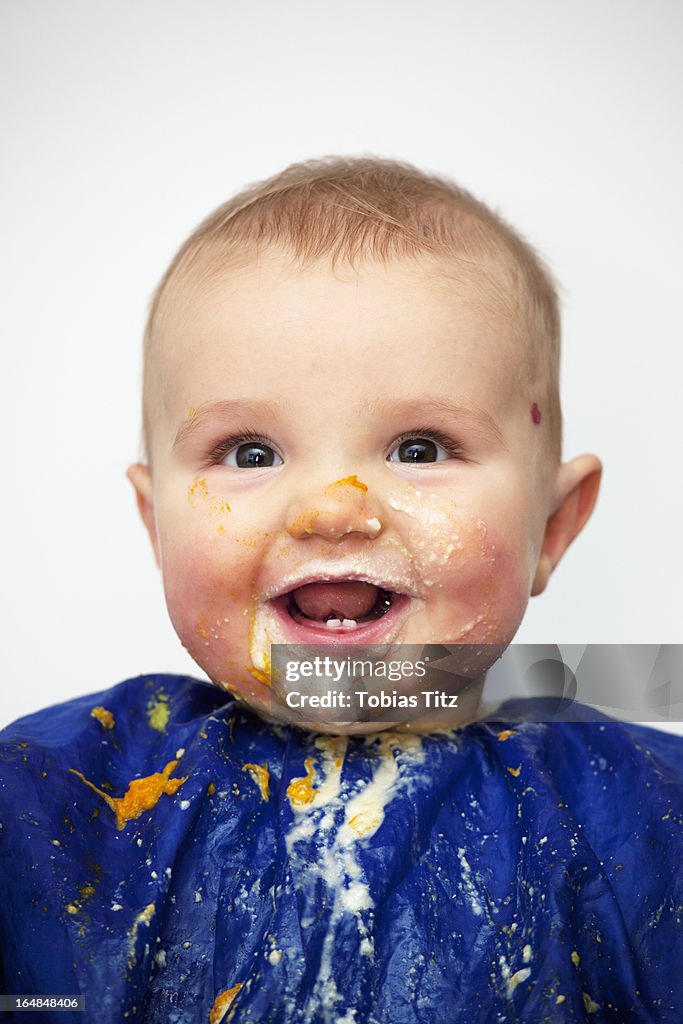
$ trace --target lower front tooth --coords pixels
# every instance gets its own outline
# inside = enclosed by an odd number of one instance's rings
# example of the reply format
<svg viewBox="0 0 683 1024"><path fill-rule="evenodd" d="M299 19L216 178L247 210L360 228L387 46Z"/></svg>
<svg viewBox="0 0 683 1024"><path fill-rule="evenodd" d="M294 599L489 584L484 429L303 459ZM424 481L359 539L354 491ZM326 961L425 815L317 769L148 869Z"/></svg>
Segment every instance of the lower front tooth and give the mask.
<svg viewBox="0 0 683 1024"><path fill-rule="evenodd" d="M329 619L325 621L326 627L330 629L337 629L342 625L342 621L338 619Z"/></svg>
<svg viewBox="0 0 683 1024"><path fill-rule="evenodd" d="M344 619L341 624L347 629L353 629L357 628L358 624L356 620L350 619Z"/></svg>

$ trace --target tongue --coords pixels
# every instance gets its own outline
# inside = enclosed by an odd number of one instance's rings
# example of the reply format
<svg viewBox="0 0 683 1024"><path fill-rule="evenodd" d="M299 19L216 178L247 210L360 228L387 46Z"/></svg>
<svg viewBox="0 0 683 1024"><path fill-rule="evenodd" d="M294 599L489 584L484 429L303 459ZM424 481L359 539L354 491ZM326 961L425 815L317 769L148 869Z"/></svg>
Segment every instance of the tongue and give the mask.
<svg viewBox="0 0 683 1024"><path fill-rule="evenodd" d="M378 588L371 584L359 581L329 582L325 581L307 584L293 591L293 597L299 610L307 617L320 621L330 617L342 619L358 619L369 614L374 608L378 594Z"/></svg>

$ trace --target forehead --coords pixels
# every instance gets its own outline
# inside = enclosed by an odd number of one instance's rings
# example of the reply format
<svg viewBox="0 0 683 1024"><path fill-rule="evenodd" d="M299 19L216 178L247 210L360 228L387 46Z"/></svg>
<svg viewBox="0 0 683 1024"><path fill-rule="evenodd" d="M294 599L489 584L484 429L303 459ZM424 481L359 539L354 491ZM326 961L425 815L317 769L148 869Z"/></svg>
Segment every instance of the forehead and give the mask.
<svg viewBox="0 0 683 1024"><path fill-rule="evenodd" d="M513 304L490 271L464 267L457 262L429 258L368 261L355 268L346 264L334 266L327 260L299 267L290 257L269 251L243 265L222 272L214 268L199 280L188 279L174 286L165 304L159 349L168 383L201 373L211 360L236 359L250 347L298 356L297 362L304 367L320 363L327 356L343 362L382 357L391 365L410 349L428 351L431 359L470 358L473 364L485 364L493 353L498 361L518 362L518 325L511 311Z"/></svg>
<svg viewBox="0 0 683 1024"><path fill-rule="evenodd" d="M269 251L243 265L181 282L173 287L159 327L153 377L159 390L154 425L168 443L191 411L204 404L238 399L268 401L323 428L334 409L340 426L343 412L351 424L371 406L385 408L426 398L472 408L490 415L500 424L520 395L521 360L518 325L501 299L501 284L450 261L422 258L332 266L328 260L299 267L289 256Z"/></svg>

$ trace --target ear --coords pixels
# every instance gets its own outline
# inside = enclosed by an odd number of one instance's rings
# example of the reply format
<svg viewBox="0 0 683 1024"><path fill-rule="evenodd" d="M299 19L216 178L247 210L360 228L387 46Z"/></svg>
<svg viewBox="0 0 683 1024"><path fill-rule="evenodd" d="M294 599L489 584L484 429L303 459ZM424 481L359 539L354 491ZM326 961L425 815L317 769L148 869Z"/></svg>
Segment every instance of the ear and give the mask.
<svg viewBox="0 0 683 1024"><path fill-rule="evenodd" d="M152 478L149 466L141 463L137 463L130 466L126 473L127 477L135 489L138 509L141 517L149 535L152 546L157 567L161 568L161 561L159 541L155 521Z"/></svg>
<svg viewBox="0 0 683 1024"><path fill-rule="evenodd" d="M551 574L569 545L584 527L591 515L597 499L603 467L595 455L582 455L560 466L557 474L552 512L547 521L538 564L530 596L535 596L543 592Z"/></svg>

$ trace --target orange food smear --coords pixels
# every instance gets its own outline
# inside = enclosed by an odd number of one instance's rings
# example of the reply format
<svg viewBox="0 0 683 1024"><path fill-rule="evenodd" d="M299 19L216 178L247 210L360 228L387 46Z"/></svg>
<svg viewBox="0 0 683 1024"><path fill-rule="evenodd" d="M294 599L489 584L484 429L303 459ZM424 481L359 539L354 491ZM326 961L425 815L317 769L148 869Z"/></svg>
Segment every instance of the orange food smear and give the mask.
<svg viewBox="0 0 683 1024"><path fill-rule="evenodd" d="M269 768L267 762L263 765L252 763L244 763L242 771L248 771L254 781L260 789L263 801L267 802L269 798Z"/></svg>
<svg viewBox="0 0 683 1024"><path fill-rule="evenodd" d="M518 777L520 773L521 769L521 764L515 768L507 767L508 772L515 777Z"/></svg>
<svg viewBox="0 0 683 1024"><path fill-rule="evenodd" d="M115 721L113 713L102 706L96 706L91 710L90 715L99 721L105 729L110 730L114 727Z"/></svg>
<svg viewBox="0 0 683 1024"><path fill-rule="evenodd" d="M69 769L75 774L88 786L105 800L106 804L115 812L117 829L123 829L128 820L137 819L144 811L151 810L156 804L162 795L173 795L189 776L173 779L169 777L178 764L178 760L173 760L166 765L162 773L155 773L147 777L132 780L124 797L111 797L88 780L79 770Z"/></svg>
<svg viewBox="0 0 683 1024"><path fill-rule="evenodd" d="M188 499L192 505L196 507L196 499L200 499L207 502L211 510L221 513L232 511L228 502L209 495L208 486L205 478L203 477L194 481L188 488Z"/></svg>
<svg viewBox="0 0 683 1024"><path fill-rule="evenodd" d="M364 492L368 492L368 486L357 478L358 477L354 474L336 481L325 488L326 492L336 487L347 485L356 487Z"/></svg>
<svg viewBox="0 0 683 1024"><path fill-rule="evenodd" d="M305 777L296 778L291 781L287 789L287 795L292 806L299 807L304 806L312 802L319 791L312 786L313 781L315 758L310 757L305 760L305 765L307 773Z"/></svg>
<svg viewBox="0 0 683 1024"><path fill-rule="evenodd" d="M271 686L271 678L269 672L259 669L254 666L247 666L247 670L257 682L267 686Z"/></svg>
<svg viewBox="0 0 683 1024"><path fill-rule="evenodd" d="M74 900L65 906L66 911L71 915L76 915L82 910L82 902L91 898L95 893L95 887L89 884L85 884L78 887L81 898L80 900Z"/></svg>
<svg viewBox="0 0 683 1024"><path fill-rule="evenodd" d="M271 661L269 652L265 650L261 653L265 668L261 669L253 665L246 666L247 671L259 682L269 687L272 685L271 670ZM252 618L252 627L253 625L253 616Z"/></svg>
<svg viewBox="0 0 683 1024"><path fill-rule="evenodd" d="M192 503L196 496L204 499L208 498L208 489L206 479L202 477L194 481L195 482L188 487L188 498Z"/></svg>
<svg viewBox="0 0 683 1024"><path fill-rule="evenodd" d="M516 734L516 730L507 729L502 731L497 734L497 739L501 742L505 741Z"/></svg>
<svg viewBox="0 0 683 1024"><path fill-rule="evenodd" d="M291 533L295 535L301 532L308 534L311 534L315 532L315 528L313 525L313 518L319 513L316 511L312 513L302 513L293 520L289 528Z"/></svg>
<svg viewBox="0 0 683 1024"><path fill-rule="evenodd" d="M229 989L222 992L215 999L209 1015L209 1024L220 1024L224 1019L225 1015L242 987L242 983L238 983Z"/></svg>
<svg viewBox="0 0 683 1024"><path fill-rule="evenodd" d="M270 652L263 649L262 654L264 669L258 668L252 664L244 666L247 672L258 682L269 687L272 685ZM256 618L254 609L252 608L250 619L249 632L249 648L253 651L253 637L255 626ZM234 693L238 692L236 688L232 687L228 684L224 685Z"/></svg>

